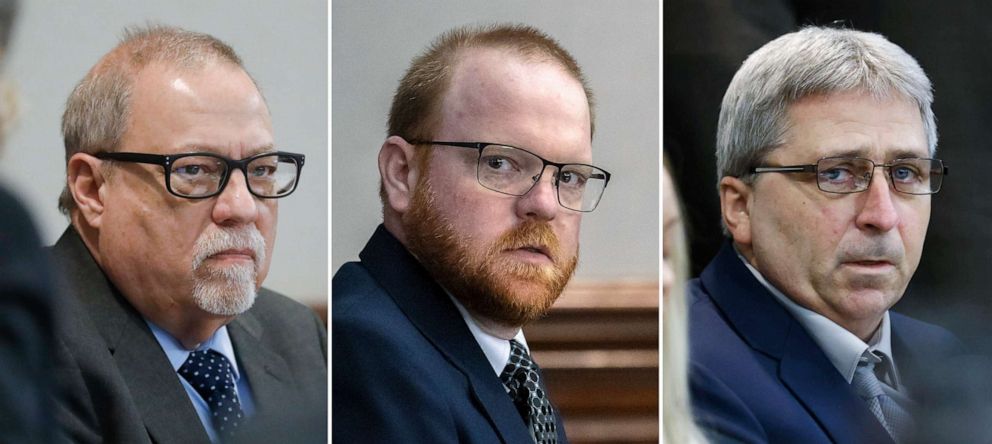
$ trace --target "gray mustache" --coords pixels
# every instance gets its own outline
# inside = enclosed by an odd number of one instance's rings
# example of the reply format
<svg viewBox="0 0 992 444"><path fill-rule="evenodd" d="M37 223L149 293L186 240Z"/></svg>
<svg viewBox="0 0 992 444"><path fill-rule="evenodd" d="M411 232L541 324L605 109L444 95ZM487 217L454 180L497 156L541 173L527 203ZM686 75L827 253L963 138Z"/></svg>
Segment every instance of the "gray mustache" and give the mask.
<svg viewBox="0 0 992 444"><path fill-rule="evenodd" d="M210 232L198 239L194 247L194 255L192 265L193 270L198 269L207 258L223 251L233 249L248 249L254 253L255 266L259 267L265 261L265 240L255 226L247 226L242 228L233 229L229 228L222 228Z"/></svg>
<svg viewBox="0 0 992 444"><path fill-rule="evenodd" d="M886 261L896 263L900 262L904 257L904 251L900 246L882 242L874 243L859 243L851 249L844 252L840 258L842 262L861 261L867 260L878 261Z"/></svg>

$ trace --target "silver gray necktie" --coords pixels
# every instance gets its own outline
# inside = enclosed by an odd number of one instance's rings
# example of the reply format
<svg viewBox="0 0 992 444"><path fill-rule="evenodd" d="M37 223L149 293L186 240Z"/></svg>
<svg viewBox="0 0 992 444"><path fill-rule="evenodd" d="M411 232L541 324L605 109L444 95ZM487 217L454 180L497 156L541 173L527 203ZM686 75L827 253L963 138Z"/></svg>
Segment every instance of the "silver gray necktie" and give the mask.
<svg viewBox="0 0 992 444"><path fill-rule="evenodd" d="M909 413L885 393L879 380L874 371L876 359L881 359L873 354L874 359L868 356L867 350L860 360L852 381L852 385L860 397L867 403L870 410L896 442L904 442L913 427L913 422Z"/></svg>

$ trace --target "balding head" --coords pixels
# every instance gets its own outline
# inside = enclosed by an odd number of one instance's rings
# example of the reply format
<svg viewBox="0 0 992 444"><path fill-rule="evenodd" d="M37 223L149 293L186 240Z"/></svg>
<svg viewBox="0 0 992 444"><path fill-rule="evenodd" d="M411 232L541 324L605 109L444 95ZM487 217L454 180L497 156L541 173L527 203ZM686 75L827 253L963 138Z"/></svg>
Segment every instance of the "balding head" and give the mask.
<svg viewBox="0 0 992 444"><path fill-rule="evenodd" d="M146 67L153 64L183 70L196 70L213 63L228 63L244 69L241 59L229 45L209 35L166 26L153 25L126 30L120 43L96 63L74 89L67 101L62 123L66 162L76 153L95 153L116 150L130 122L131 110L131 97L136 76ZM59 208L67 215L75 208L75 202L66 187L59 199Z"/></svg>

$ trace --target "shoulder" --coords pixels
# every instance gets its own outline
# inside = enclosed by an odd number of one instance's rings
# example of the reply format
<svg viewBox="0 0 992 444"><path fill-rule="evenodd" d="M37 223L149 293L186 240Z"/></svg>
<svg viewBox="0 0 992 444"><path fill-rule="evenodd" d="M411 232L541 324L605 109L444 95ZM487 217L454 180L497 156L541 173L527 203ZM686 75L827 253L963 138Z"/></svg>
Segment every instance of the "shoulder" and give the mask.
<svg viewBox="0 0 992 444"><path fill-rule="evenodd" d="M431 443L458 442L460 417L470 410L470 381L420 332L387 295L373 291L349 304L346 309L333 308L331 359L332 371L332 425L334 438L349 442L416 442ZM429 413L413 414L411 408ZM336 289L334 297L340 297ZM480 419L477 425L485 422Z"/></svg>
<svg viewBox="0 0 992 444"><path fill-rule="evenodd" d="M311 308L278 292L262 287L258 292L255 303L249 311L251 313L257 317L264 319L292 321L308 319L312 319L317 316Z"/></svg>
<svg viewBox="0 0 992 444"><path fill-rule="evenodd" d="M360 305L369 303L368 297L379 295L385 295L385 290L376 281L365 266L359 262L347 262L335 274L332 280L332 313L336 320L340 315L350 314L353 310L360 309Z"/></svg>
<svg viewBox="0 0 992 444"><path fill-rule="evenodd" d="M700 427L712 438L718 438L716 442L767 442L768 440L759 421L745 402L729 387L706 368L698 363L690 363L690 386L692 394L693 413Z"/></svg>
<svg viewBox="0 0 992 444"><path fill-rule="evenodd" d="M253 317L267 329L276 331L280 337L287 341L308 341L296 343L297 348L310 341L320 345L322 349L326 350L326 331L321 320L313 309L280 293L263 287L259 291L254 304L250 310L246 313ZM322 352L326 359L326 351Z"/></svg>
<svg viewBox="0 0 992 444"><path fill-rule="evenodd" d="M19 301L31 304L47 303L52 291L50 266L43 250L40 245L38 234L26 209L11 195L0 187L0 253L0 287L7 301L12 300L12 296L31 295L32 297Z"/></svg>
<svg viewBox="0 0 992 444"><path fill-rule="evenodd" d="M892 325L892 334L901 341L911 345L915 349L937 351L949 353L963 353L965 348L959 338L943 327L918 320L902 314L890 311L890 318Z"/></svg>

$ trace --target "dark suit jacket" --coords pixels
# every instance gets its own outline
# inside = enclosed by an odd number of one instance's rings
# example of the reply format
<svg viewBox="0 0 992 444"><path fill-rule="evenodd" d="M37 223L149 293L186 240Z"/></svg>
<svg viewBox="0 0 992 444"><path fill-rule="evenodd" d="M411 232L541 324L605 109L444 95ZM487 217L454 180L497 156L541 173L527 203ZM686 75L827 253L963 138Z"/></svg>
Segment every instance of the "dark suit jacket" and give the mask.
<svg viewBox="0 0 992 444"><path fill-rule="evenodd" d="M380 225L360 255L361 263L345 263L333 278L332 311L332 436L336 442L389 443L533 443L528 429L454 304L403 245ZM565 443L564 427L559 419L559 442Z"/></svg>
<svg viewBox="0 0 992 444"><path fill-rule="evenodd" d="M53 325L54 307L62 302L57 299L52 281L53 275L40 244L37 234L25 209L7 192L0 188L0 376L0 443L18 443L22 442L39 443L51 442L54 438L54 421L51 411L49 391L52 385L52 349L54 342Z"/></svg>
<svg viewBox="0 0 992 444"><path fill-rule="evenodd" d="M57 416L68 438L74 442L167 443L209 443L209 439L176 373L145 322L109 281L95 262L76 231L70 227L51 250L68 283L65 294L73 296L62 306L63 329L58 336L56 373L61 396L58 402ZM272 291L261 289L252 309L235 318L228 326L241 374L247 378L256 404L257 421L292 406L317 409L326 419L326 331L312 310Z"/></svg>
<svg viewBox="0 0 992 444"><path fill-rule="evenodd" d="M690 380L695 413L701 425L719 434L746 442L796 443L891 443L892 439L806 331L747 269L727 242L699 279L690 281L688 291L690 299ZM924 365L961 352L959 343L947 330L890 312L893 355L902 380L911 394L925 373Z"/></svg>

